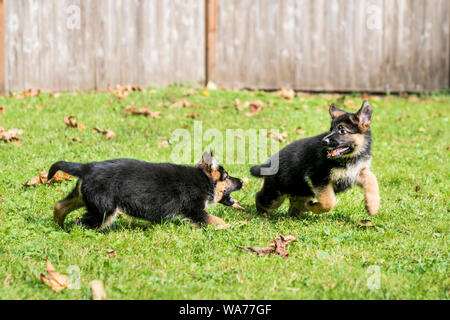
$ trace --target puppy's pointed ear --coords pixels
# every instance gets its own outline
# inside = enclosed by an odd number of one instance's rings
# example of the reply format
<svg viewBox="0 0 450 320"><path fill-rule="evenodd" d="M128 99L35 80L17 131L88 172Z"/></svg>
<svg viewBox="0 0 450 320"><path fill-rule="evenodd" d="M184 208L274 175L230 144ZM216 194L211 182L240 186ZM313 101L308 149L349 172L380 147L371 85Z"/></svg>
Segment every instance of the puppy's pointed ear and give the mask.
<svg viewBox="0 0 450 320"><path fill-rule="evenodd" d="M345 114L346 114L346 112L336 107L334 103L332 103L329 108L329 112L332 118L333 119L337 118Z"/></svg>
<svg viewBox="0 0 450 320"><path fill-rule="evenodd" d="M364 131L368 129L371 121L372 109L368 101L364 100L361 107L357 113L355 115L358 121L358 126Z"/></svg>
<svg viewBox="0 0 450 320"><path fill-rule="evenodd" d="M197 163L197 167L200 167L210 169L218 169L218 165L216 160L214 159L213 154L212 147L209 152L207 151L202 155L202 159Z"/></svg>

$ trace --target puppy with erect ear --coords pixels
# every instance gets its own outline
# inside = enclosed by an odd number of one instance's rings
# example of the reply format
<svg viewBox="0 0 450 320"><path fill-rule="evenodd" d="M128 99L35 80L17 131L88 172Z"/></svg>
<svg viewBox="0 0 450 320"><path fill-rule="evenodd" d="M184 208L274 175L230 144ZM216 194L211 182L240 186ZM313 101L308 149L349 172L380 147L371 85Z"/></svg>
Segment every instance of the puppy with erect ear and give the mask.
<svg viewBox="0 0 450 320"><path fill-rule="evenodd" d="M202 159L198 162L197 167L203 170L206 175L210 178L214 186L214 197L208 203L208 205L214 203L220 203L228 206L232 206L238 209L243 209L238 203L237 201L230 196L231 192L236 191L241 189L243 184L242 180L231 176L225 171L223 167L219 165L213 155L213 151L211 148L210 151L206 152L202 155Z"/></svg>
<svg viewBox="0 0 450 320"><path fill-rule="evenodd" d="M329 131L316 136L295 141L278 152L279 166L278 172L263 176L261 169L265 164L252 167L250 171L253 176L264 178L263 188L256 194L256 208L261 214L280 206L286 198L290 199L290 213L296 215L309 211L316 213L322 213L332 210L336 204L335 194L342 192L356 184L364 189L366 209L370 216L376 215L380 207L380 200L378 183L376 177L370 170L372 157L371 152L371 132L370 128L372 109L368 101L364 100L360 109L355 113L350 113L340 109L332 103L329 108L329 113L331 117L331 126ZM265 163L271 163L270 159Z"/></svg>
<svg viewBox="0 0 450 320"><path fill-rule="evenodd" d="M57 202L54 208L54 221L63 226L66 217L70 212L85 206L87 211L80 220L81 224L89 228L102 229L108 227L117 216L118 212L155 222L181 215L190 219L194 225L207 224L217 224L224 228L228 226L223 220L208 213L205 208L210 204L217 203L240 208L235 200L229 194L242 188L242 181L229 175L214 159L212 150L204 153L199 163L194 167L165 163L151 163L130 159L118 159L84 164L60 161L52 165L49 171L49 180L59 169L80 178L72 192L64 199Z"/></svg>

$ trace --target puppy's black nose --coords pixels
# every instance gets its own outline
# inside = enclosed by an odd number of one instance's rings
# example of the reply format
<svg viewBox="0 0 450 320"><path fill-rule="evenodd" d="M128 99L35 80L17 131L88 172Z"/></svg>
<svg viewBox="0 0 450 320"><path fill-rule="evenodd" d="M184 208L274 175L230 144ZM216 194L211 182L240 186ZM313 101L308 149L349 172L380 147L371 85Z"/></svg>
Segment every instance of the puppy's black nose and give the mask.
<svg viewBox="0 0 450 320"><path fill-rule="evenodd" d="M326 138L323 138L321 142L323 146L328 146L330 143L330 139L328 137L324 137Z"/></svg>

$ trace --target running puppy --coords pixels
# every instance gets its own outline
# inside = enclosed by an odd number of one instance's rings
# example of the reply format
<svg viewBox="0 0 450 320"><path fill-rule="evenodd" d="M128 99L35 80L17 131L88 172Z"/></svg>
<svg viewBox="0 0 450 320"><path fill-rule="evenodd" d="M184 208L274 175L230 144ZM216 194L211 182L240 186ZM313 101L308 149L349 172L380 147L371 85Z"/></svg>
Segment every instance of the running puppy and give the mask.
<svg viewBox="0 0 450 320"><path fill-rule="evenodd" d="M367 212L371 216L377 215L380 205L380 200L378 184L376 177L370 170L371 158L371 137L370 124L372 109L369 103L365 99L360 110L354 114L343 111L331 104L329 111L332 119L330 131L316 136L298 140L290 144L271 157L265 164L252 167L250 171L253 176L264 177L264 187L256 194L256 206L259 213L265 213L272 209L279 207L288 196L290 203L289 213L295 215L310 211L318 214L332 210L337 203L335 194L343 191L351 187L355 184L363 188L365 192L365 204ZM271 175L264 175L261 169L267 169L277 164L278 159L279 170ZM314 196L318 201L313 202Z"/></svg>
<svg viewBox="0 0 450 320"><path fill-rule="evenodd" d="M149 221L159 221L179 215L183 215L191 220L197 226L202 223L208 224L217 224L224 227L228 226L223 220L208 213L205 209L209 204L220 203L229 206L237 205L236 201L230 197L231 192L242 189L242 180L229 176L222 166L218 165L211 151L204 153L199 163L194 167L163 163L156 164L130 159L118 159L84 164L59 161L52 165L47 179L51 179L59 169L80 178L77 182L76 186L68 196L54 205L54 221L63 227L66 216L71 212L82 207L86 207L87 211L80 220L81 224L89 228L95 228L102 229L111 225L119 211L134 217L145 219Z"/></svg>

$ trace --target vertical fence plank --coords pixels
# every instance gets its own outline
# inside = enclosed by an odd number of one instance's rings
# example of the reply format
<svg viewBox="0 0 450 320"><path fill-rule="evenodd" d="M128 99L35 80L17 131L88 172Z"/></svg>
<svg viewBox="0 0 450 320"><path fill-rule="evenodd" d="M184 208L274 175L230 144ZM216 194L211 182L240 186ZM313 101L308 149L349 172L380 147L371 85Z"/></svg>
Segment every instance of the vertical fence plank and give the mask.
<svg viewBox="0 0 450 320"><path fill-rule="evenodd" d="M217 0L205 0L205 9L206 27L205 31L206 33L205 37L206 41L206 81L216 81L216 56L217 34Z"/></svg>
<svg viewBox="0 0 450 320"><path fill-rule="evenodd" d="M4 28L5 24L4 15L4 5L3 0L0 0L0 94L4 93L5 91L5 57L4 53L5 47L4 48L5 39L5 35Z"/></svg>

